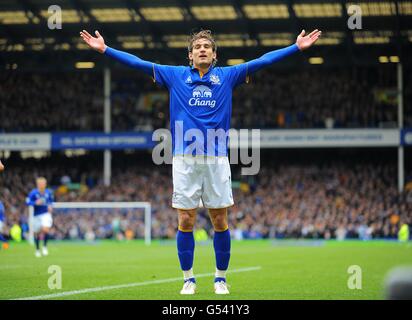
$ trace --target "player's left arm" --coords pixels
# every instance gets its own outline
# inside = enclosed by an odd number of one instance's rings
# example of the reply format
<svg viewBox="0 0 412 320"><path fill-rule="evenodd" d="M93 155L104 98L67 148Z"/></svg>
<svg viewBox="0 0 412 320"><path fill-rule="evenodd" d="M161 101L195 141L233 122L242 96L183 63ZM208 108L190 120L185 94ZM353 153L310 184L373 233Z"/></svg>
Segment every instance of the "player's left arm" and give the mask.
<svg viewBox="0 0 412 320"><path fill-rule="evenodd" d="M249 74L253 73L282 59L294 53L307 49L313 45L318 39L321 35L321 30L316 29L307 35L305 35L305 29L300 33L297 38L295 44L291 45L287 47L269 52L265 54L259 58L252 60L246 63L248 71L246 72Z"/></svg>

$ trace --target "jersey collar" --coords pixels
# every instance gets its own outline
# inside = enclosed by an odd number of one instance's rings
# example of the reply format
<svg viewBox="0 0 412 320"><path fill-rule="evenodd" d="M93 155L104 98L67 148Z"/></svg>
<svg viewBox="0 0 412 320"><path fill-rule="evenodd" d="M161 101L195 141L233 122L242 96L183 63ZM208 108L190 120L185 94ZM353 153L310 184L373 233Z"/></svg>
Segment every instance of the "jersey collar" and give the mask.
<svg viewBox="0 0 412 320"><path fill-rule="evenodd" d="M214 67L213 64L211 64L207 72L202 75L202 77L203 77L209 73ZM191 68L192 71L197 71L200 76L200 71L192 65Z"/></svg>

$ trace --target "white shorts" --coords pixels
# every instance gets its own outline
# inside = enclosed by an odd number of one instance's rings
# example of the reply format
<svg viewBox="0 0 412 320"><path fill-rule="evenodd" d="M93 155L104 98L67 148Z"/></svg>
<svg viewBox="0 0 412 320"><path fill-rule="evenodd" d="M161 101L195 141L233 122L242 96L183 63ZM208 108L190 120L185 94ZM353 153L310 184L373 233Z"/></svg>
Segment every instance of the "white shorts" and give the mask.
<svg viewBox="0 0 412 320"><path fill-rule="evenodd" d="M197 157L191 156L175 156L173 159L173 188L172 207L178 209L195 209L202 206L202 202L204 207L214 209L230 207L234 204L232 192L231 179L231 172L228 157L211 157L207 158L201 156Z"/></svg>
<svg viewBox="0 0 412 320"><path fill-rule="evenodd" d="M43 214L34 216L33 223L33 230L35 233L40 232L42 228L51 228L53 222L52 215L49 213L45 213Z"/></svg>
<svg viewBox="0 0 412 320"><path fill-rule="evenodd" d="M3 227L4 225L3 221L0 221L0 235L3 231Z"/></svg>

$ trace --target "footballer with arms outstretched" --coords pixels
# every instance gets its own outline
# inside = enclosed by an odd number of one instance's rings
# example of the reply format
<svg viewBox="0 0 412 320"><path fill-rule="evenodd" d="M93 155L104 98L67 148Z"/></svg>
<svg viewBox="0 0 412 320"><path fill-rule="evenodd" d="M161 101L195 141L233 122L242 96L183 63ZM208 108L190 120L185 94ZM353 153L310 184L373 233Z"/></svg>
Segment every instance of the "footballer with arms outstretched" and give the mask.
<svg viewBox="0 0 412 320"><path fill-rule="evenodd" d="M39 258L43 255L46 256L48 255L47 243L48 241L48 235L53 222L52 215L52 204L54 200L53 194L51 190L47 188L47 182L46 178L42 177L38 177L36 180L36 184L37 188L33 189L29 194L26 200L26 204L34 207L34 217L33 224L34 238L36 247L35 256ZM42 251L40 251L40 242L43 238L43 244Z"/></svg>
<svg viewBox="0 0 412 320"><path fill-rule="evenodd" d="M194 249L195 245L193 230L196 218L196 211L201 201L208 210L214 229L214 245L216 264L214 288L216 294L229 294L226 279L226 272L228 268L230 256L231 239L228 225L227 208L234 205L231 186L231 174L227 148L227 135L223 144L200 139L193 148L192 141L183 141L196 130L207 137L209 130L223 130L228 134L230 127L232 100L232 90L238 85L247 81L249 75L287 56L312 46L322 34L317 29L306 35L303 29L293 45L266 53L261 57L239 65L226 67L216 67L217 55L217 45L210 31L206 29L191 35L188 47L188 56L191 66L175 66L163 65L143 60L131 54L108 47L97 30L94 37L85 30L79 33L83 40L93 49L103 54L151 76L153 80L168 89L170 96L170 124L172 136L173 161L172 165L173 185L172 205L178 212L177 250L181 268L183 272L184 282L181 294L194 294L196 290L196 283L193 271ZM217 161L185 161L191 157L203 159L212 157Z"/></svg>

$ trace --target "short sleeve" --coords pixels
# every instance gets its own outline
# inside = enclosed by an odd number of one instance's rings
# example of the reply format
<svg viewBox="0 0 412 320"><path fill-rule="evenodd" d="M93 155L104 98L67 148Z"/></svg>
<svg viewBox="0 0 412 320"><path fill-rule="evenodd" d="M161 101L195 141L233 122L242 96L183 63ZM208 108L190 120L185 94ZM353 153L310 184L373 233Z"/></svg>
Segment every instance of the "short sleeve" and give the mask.
<svg viewBox="0 0 412 320"><path fill-rule="evenodd" d="M153 64L153 81L157 83L168 88L170 88L172 85L174 81L176 69L176 67L174 66L155 64Z"/></svg>
<svg viewBox="0 0 412 320"><path fill-rule="evenodd" d="M228 72L228 77L230 80L232 87L234 87L243 83L247 83L249 81L247 80L248 74L248 68L247 63L237 65L223 68Z"/></svg>
<svg viewBox="0 0 412 320"><path fill-rule="evenodd" d="M32 192L30 192L30 193L26 199L26 204L29 205L34 205L34 201L35 201L34 197L34 193Z"/></svg>

